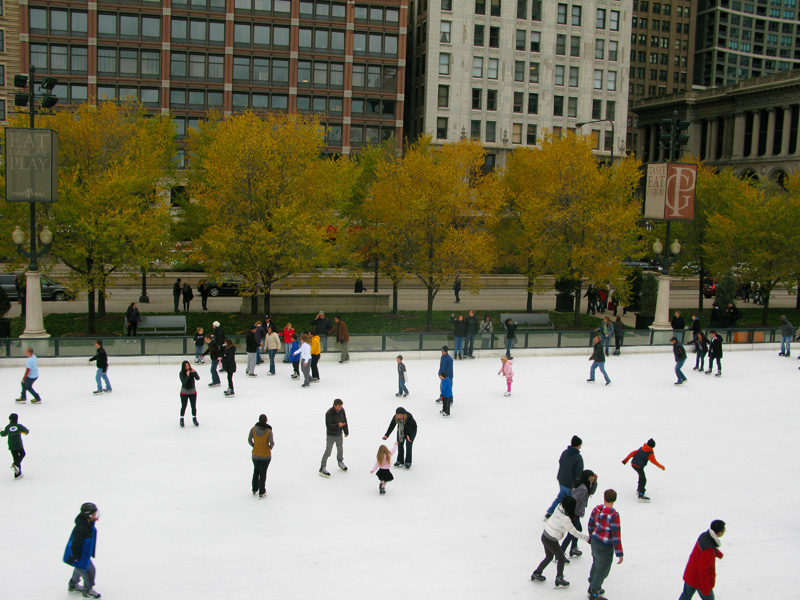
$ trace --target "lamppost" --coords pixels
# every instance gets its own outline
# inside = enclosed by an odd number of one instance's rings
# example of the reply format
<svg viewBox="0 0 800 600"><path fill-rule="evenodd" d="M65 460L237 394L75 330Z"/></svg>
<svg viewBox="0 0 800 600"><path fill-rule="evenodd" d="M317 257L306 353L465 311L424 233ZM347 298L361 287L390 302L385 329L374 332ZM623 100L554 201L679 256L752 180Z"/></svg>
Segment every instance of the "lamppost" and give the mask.
<svg viewBox="0 0 800 600"><path fill-rule="evenodd" d="M670 268L676 261L681 249L681 245L676 238L671 245L667 249L657 238L652 247L656 256L655 261L663 267L662 275L658 278L658 290L656 306L656 312L654 321L650 328L654 330L672 330L669 314L670 286ZM667 221L667 241L669 238L669 221Z"/></svg>
<svg viewBox="0 0 800 600"><path fill-rule="evenodd" d="M36 244L36 191L29 189L33 194L29 195L30 213L30 251L24 250L22 246L25 241L25 233L18 225L12 234L12 239L19 253L30 260L26 278L26 326L21 338L44 338L49 336L44 328L42 308L40 274L38 270L38 259L48 253L53 239L53 233L45 226L39 234L39 239L42 244L42 249L37 251ZM15 105L19 112L27 112L30 116L30 131L35 129L36 100L35 85L35 67L31 63L28 75L21 74L14 76L14 86L21 89L27 87L27 92L16 92L15 97ZM58 79L48 76L43 78L39 88L45 92L39 95L42 109L51 109L58 103L58 97L53 94L53 89L58 83ZM10 178L7 162L6 169L7 187ZM44 201L52 201L56 198L47 196ZM56 158L54 155L51 159L55 169ZM45 177L45 173L38 173L37 177ZM11 143L7 132L7 146ZM18 110L27 106L27 111Z"/></svg>
<svg viewBox="0 0 800 600"><path fill-rule="evenodd" d="M596 119L583 122L577 122L576 127L580 128L587 124L600 123L606 122L611 124L612 141L611 145L610 156L610 161L613 166L614 160L615 128L613 119Z"/></svg>

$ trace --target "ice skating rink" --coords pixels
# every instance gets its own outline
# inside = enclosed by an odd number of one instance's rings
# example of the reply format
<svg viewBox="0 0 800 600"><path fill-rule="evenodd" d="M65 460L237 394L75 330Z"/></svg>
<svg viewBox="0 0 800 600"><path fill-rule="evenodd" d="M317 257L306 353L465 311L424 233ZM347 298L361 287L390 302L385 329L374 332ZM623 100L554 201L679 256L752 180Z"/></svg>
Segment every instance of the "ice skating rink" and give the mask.
<svg viewBox="0 0 800 600"><path fill-rule="evenodd" d="M727 521L715 592L719 599L794 597L797 587L789 573L796 562L800 520L791 504L800 494L796 460L799 360L777 357L778 350L732 351L726 346L722 378L700 374L687 367L688 384L675 386L672 352L610 357L606 366L614 384L588 383L587 355L516 359L513 396L505 398L498 357L455 362L453 418L445 421L439 414L437 360L406 360L411 396L397 400L395 360L366 360L337 365L337 353L323 356L320 382L305 390L289 376L289 365L278 363L278 375L246 378L240 356L235 399L223 398L222 388L208 389L208 366L199 366L198 427L179 428L179 359L171 366L120 366L110 357L113 394L94 396L94 366L40 366L41 405L14 405L24 368L0 368L8 413L15 412L28 429L23 480L14 482L4 439L0 486L2 597L19 600L66 597L71 569L60 560L80 504L90 500L99 506L96 589L108 600L266 598L306 600L585 598L591 557L583 541L584 554L565 567L571 588L554 590L555 564L548 566L544 584L528 579L542 557L542 516L557 493L557 460L574 433L582 437L585 466L599 474L599 493L590 499L589 510L601 501L604 488L618 490L625 561L613 567L604 587L610 600L678 599L683 569L698 535L716 518ZM370 474L381 439L398 405L413 413L419 425L412 470L396 469L386 495L379 497L377 477ZM345 444L346 474L329 461L330 480L317 476L325 439L324 414L336 397L343 398L351 432ZM246 436L262 411L274 428L275 445L264 501L251 497L252 462ZM656 457L667 469L647 468L649 505L635 501L636 474L620 460L652 436L657 441Z"/></svg>

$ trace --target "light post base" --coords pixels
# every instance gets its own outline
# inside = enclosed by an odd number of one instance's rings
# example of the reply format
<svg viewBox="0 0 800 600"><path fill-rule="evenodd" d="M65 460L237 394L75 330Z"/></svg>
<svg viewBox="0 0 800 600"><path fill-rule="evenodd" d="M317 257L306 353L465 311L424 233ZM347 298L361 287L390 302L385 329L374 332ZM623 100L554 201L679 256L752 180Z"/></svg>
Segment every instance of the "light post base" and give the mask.
<svg viewBox="0 0 800 600"><path fill-rule="evenodd" d="M669 275L662 275L658 277L658 287L656 309L654 323L650 325L650 329L655 330L672 330L669 314L670 286L670 279Z"/></svg>
<svg viewBox="0 0 800 600"><path fill-rule="evenodd" d="M38 271L32 271L28 270L26 274L26 324L25 329L20 337L23 338L48 338L51 336L44 330L43 319L40 274Z"/></svg>

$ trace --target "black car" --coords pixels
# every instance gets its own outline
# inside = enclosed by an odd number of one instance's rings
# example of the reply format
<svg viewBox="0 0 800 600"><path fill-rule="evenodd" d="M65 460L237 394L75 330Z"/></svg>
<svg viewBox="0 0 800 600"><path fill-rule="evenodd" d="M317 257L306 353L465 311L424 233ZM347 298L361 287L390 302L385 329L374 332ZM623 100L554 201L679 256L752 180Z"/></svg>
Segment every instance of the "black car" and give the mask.
<svg viewBox="0 0 800 600"><path fill-rule="evenodd" d="M74 299L74 295L63 286L48 277L42 275L40 278L42 300L63 301L70 299ZM18 300L19 296L15 284L16 275L12 274L2 274L0 277L0 284L6 292L9 300ZM21 277L26 277L23 273Z"/></svg>
<svg viewBox="0 0 800 600"><path fill-rule="evenodd" d="M241 282L237 280L224 280L219 282L211 281L207 281L205 285L208 292L209 296L213 297L224 296L240 296L240 286Z"/></svg>

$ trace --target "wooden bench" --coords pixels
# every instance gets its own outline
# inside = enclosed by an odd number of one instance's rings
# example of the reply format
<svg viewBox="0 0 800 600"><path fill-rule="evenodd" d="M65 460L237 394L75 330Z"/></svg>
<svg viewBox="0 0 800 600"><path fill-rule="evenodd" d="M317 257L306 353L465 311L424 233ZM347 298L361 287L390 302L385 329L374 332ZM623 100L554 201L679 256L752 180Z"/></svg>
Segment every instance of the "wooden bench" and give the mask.
<svg viewBox="0 0 800 600"><path fill-rule="evenodd" d="M186 316L142 316L137 328L137 334L151 334L155 335L174 334L186 335ZM123 330L124 334L127 334L127 321L124 319Z"/></svg>
<svg viewBox="0 0 800 600"><path fill-rule="evenodd" d="M517 323L519 329L553 329L554 327L551 321L548 313L501 313L501 324L504 325L508 318Z"/></svg>

